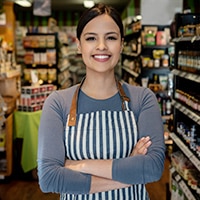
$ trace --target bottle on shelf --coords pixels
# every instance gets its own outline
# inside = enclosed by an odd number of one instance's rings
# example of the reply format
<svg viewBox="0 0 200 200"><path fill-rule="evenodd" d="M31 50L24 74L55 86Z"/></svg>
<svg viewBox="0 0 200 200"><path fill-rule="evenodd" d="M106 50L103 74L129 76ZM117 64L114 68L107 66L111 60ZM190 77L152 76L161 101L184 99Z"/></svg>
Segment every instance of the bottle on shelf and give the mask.
<svg viewBox="0 0 200 200"><path fill-rule="evenodd" d="M171 115L172 111L171 98L168 96L167 95L166 102L166 115Z"/></svg>
<svg viewBox="0 0 200 200"><path fill-rule="evenodd" d="M168 84L167 88L168 88L167 92L168 96L172 98L174 85L173 82L173 75L174 74L170 73L168 75Z"/></svg>

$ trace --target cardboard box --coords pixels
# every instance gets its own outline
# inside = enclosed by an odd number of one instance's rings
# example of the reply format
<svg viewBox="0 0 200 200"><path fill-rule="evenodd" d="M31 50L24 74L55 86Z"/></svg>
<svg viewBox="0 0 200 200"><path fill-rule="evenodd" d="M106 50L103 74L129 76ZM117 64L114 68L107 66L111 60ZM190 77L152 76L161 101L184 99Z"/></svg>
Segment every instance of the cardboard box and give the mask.
<svg viewBox="0 0 200 200"><path fill-rule="evenodd" d="M16 78L7 78L9 79L0 80L0 94L3 96L17 96L18 93L17 90L18 92L17 87L17 83Z"/></svg>

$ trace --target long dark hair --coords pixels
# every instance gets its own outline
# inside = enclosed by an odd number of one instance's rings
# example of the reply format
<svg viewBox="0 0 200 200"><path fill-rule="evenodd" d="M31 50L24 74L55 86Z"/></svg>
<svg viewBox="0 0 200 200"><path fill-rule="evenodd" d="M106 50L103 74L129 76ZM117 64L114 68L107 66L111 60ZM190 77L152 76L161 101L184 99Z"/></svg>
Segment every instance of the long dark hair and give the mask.
<svg viewBox="0 0 200 200"><path fill-rule="evenodd" d="M81 17L77 26L76 32L78 40L79 38L79 41L83 30L87 23L96 17L102 15L102 14L106 14L110 16L115 22L118 26L120 30L121 38L125 37L124 36L124 32L123 25L120 14L118 12L116 9L110 6L106 5L102 3L98 3L100 4L97 4L91 8L85 11Z"/></svg>

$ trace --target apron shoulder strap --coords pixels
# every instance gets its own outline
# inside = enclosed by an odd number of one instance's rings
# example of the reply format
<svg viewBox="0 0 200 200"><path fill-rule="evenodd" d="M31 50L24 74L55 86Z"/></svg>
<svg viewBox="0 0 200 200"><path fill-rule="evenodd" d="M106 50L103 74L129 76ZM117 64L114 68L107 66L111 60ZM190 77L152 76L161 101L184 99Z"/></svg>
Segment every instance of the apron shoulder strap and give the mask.
<svg viewBox="0 0 200 200"><path fill-rule="evenodd" d="M75 126L76 124L76 117L77 111L78 97L79 91L85 79L85 76L81 81L79 85L77 87L75 92L73 96L70 110L68 122L68 126Z"/></svg>
<svg viewBox="0 0 200 200"><path fill-rule="evenodd" d="M118 89L122 103L122 110L126 110L125 102L129 102L130 100L131 99L127 96L126 95L123 88L121 83L119 82L121 81L116 81Z"/></svg>
<svg viewBox="0 0 200 200"><path fill-rule="evenodd" d="M77 102L79 90L84 80L77 86L77 88L73 96L70 110L68 121L68 126L74 126L76 125L76 121L77 107ZM130 100L130 98L126 96L126 95L120 82L121 81L116 81L117 86L120 96L122 103L122 110L126 110L126 107L125 102L129 102Z"/></svg>
<svg viewBox="0 0 200 200"><path fill-rule="evenodd" d="M79 94L80 85L78 85L76 90L73 96L70 110L68 122L68 126L75 126L76 124L76 120L77 106L78 92Z"/></svg>

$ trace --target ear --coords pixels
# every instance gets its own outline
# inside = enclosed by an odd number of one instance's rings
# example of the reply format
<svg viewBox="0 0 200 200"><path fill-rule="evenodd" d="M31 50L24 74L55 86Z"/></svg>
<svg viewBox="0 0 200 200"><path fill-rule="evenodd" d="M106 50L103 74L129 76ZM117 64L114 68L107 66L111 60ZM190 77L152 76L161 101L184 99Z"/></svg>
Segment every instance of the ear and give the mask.
<svg viewBox="0 0 200 200"><path fill-rule="evenodd" d="M81 54L81 50L80 39L79 41L77 37L76 39L77 51L78 54Z"/></svg>

